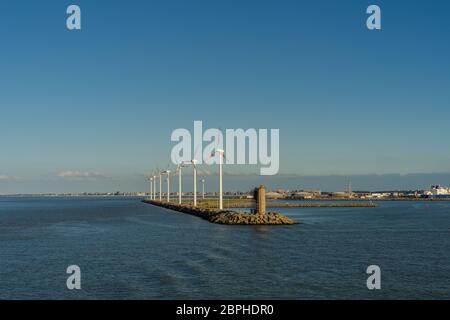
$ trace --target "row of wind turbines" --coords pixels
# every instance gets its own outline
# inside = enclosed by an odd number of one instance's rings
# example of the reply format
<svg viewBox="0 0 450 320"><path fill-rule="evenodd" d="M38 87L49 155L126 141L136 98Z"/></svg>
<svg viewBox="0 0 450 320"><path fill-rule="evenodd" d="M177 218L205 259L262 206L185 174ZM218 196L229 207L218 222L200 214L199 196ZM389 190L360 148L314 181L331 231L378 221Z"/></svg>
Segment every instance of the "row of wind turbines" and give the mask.
<svg viewBox="0 0 450 320"><path fill-rule="evenodd" d="M158 171L146 179L150 182L150 200L157 200L157 187L156 182L159 178L159 201L162 201L162 180L164 175L166 177L167 191L167 202L170 202L170 184L171 170L166 170L162 171ZM197 205L197 166L198 160L192 159L191 161L183 162L177 165L176 170L177 175L178 173L178 202L181 206L182 200L182 171L184 167L191 165L193 169L193 206L196 207ZM217 154L219 158L219 209L223 211L223 168L224 150L220 149L217 149L211 153L212 158ZM202 185L202 200L205 196L205 179L203 178L201 179Z"/></svg>

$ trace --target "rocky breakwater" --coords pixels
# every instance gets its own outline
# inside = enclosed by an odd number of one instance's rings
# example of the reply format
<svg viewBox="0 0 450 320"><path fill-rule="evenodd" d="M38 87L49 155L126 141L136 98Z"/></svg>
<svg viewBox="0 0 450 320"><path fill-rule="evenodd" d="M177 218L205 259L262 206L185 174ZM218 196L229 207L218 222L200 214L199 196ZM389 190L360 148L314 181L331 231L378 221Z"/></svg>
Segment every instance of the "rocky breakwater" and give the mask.
<svg viewBox="0 0 450 320"><path fill-rule="evenodd" d="M204 219L213 223L231 225L290 225L297 224L298 222L280 214L268 212L263 214L238 212L234 211L208 209L204 208L181 205L170 203L151 200L144 200L144 202L150 204L176 211L193 215Z"/></svg>

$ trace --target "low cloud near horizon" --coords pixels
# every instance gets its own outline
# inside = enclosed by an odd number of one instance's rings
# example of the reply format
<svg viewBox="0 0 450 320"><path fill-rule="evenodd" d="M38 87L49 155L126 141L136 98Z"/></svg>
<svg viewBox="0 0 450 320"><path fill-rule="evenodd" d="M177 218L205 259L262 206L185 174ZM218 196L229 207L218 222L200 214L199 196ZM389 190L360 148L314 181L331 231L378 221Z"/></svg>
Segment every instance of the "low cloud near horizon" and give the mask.
<svg viewBox="0 0 450 320"><path fill-rule="evenodd" d="M57 176L61 178L68 179L91 179L106 178L106 177L96 172L80 171L75 171L70 170L66 171L58 172Z"/></svg>
<svg viewBox="0 0 450 320"><path fill-rule="evenodd" d="M1 174L0 177L0 182L7 182L14 181L18 181L19 179L18 177L12 176Z"/></svg>

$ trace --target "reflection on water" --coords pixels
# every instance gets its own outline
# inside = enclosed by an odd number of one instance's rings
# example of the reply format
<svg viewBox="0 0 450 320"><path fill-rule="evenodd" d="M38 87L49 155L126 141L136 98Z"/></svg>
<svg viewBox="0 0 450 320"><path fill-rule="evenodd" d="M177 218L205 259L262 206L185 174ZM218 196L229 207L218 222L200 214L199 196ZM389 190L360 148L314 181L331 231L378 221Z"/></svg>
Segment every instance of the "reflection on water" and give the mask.
<svg viewBox="0 0 450 320"><path fill-rule="evenodd" d="M150 299L289 298L293 299L394 298L448 298L450 291L449 275L450 229L450 203L381 202L378 208L279 208L275 210L303 222L293 226L232 226L216 225L195 217L144 204L137 199L115 198L0 198L0 299L42 299L49 298L80 299ZM78 264L82 271L82 291L68 291L65 286L67 265ZM382 272L382 291L367 291L365 268L372 264L380 265Z"/></svg>

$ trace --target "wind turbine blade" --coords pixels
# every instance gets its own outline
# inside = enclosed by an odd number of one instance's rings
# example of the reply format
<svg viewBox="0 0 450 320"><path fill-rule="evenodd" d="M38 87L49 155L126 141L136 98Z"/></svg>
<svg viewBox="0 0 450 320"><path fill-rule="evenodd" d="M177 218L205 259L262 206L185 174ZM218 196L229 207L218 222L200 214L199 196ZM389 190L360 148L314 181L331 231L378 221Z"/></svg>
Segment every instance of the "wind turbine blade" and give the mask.
<svg viewBox="0 0 450 320"><path fill-rule="evenodd" d="M217 142L216 140L216 142L215 150L219 149L218 148L221 144L221 139L220 139L222 135L219 135L219 138ZM219 131L222 132L221 126L220 128L219 126Z"/></svg>
<svg viewBox="0 0 450 320"><path fill-rule="evenodd" d="M169 158L166 168L166 170L169 170L170 169L171 161Z"/></svg>
<svg viewBox="0 0 450 320"><path fill-rule="evenodd" d="M226 160L227 159L224 151L222 154L223 155L223 159ZM225 160L224 163L225 165Z"/></svg>
<svg viewBox="0 0 450 320"><path fill-rule="evenodd" d="M197 159L198 157L197 156L199 145L197 145L194 151L194 153L192 159Z"/></svg>

